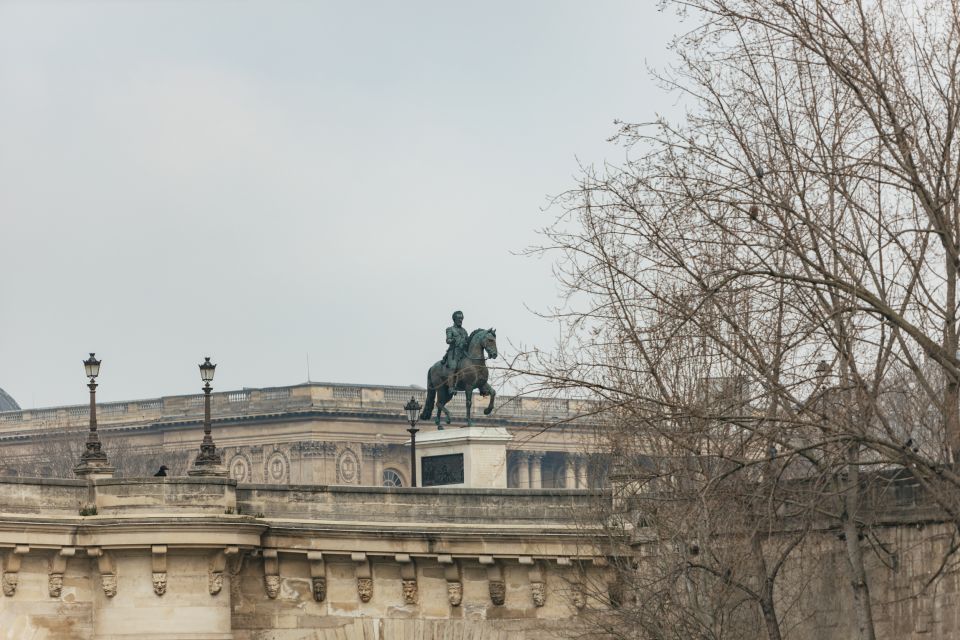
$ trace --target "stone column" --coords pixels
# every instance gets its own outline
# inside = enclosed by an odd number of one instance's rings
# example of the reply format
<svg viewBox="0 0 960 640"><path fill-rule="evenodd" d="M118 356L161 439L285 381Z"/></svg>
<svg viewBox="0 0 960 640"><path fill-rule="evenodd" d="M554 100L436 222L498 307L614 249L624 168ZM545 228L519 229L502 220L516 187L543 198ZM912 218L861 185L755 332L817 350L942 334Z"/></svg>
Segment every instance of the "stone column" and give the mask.
<svg viewBox="0 0 960 640"><path fill-rule="evenodd" d="M533 452L530 457L530 488L538 489L542 487L542 460L545 455L541 452Z"/></svg>
<svg viewBox="0 0 960 640"><path fill-rule="evenodd" d="M577 488L588 488L587 460L585 456L577 456L576 460L577 472Z"/></svg>
<svg viewBox="0 0 960 640"><path fill-rule="evenodd" d="M517 460L518 478L518 488L530 488L529 479L530 481L528 456L526 452L518 451L515 454Z"/></svg>
<svg viewBox="0 0 960 640"><path fill-rule="evenodd" d="M576 479L576 474L574 458L570 453L565 454L565 465L564 463L565 470L565 488L572 489L577 487Z"/></svg>

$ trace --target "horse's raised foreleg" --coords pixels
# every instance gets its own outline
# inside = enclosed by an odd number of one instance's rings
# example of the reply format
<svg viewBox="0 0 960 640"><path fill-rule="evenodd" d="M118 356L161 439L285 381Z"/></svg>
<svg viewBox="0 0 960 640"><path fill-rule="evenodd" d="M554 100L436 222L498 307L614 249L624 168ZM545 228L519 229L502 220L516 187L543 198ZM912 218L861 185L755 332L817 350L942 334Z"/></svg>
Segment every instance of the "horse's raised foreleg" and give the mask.
<svg viewBox="0 0 960 640"><path fill-rule="evenodd" d="M472 397L473 391L472 386L468 386L465 390L466 415L467 427L472 426L472 415L471 415Z"/></svg>
<svg viewBox="0 0 960 640"><path fill-rule="evenodd" d="M483 411L484 415L489 415L492 411L494 407L494 401L496 393L492 387L489 382L485 382L482 391L485 395L489 395L489 402L487 407Z"/></svg>

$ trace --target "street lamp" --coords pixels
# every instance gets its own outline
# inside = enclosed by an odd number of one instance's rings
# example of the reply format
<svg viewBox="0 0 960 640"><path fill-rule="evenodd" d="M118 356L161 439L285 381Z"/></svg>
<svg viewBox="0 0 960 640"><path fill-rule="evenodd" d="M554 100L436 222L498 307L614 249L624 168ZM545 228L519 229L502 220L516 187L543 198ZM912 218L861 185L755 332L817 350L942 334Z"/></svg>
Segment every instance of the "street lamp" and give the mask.
<svg viewBox="0 0 960 640"><path fill-rule="evenodd" d="M210 357L205 357L205 361L199 365L202 380L204 384L203 389L204 395L204 434L199 453L194 462L192 469L188 471L188 475L195 476L226 476L226 471L222 465L222 458L213 441L211 431L211 397L212 387L210 383L214 376L216 365L210 361Z"/></svg>
<svg viewBox="0 0 960 640"><path fill-rule="evenodd" d="M85 444L85 451L81 456L79 464L74 468L74 473L79 476L94 478L100 477L111 477L114 470L109 464L106 454L102 450L101 443L97 429L96 404L95 396L97 385L95 381L99 374L101 362L95 358L95 354L91 352L89 358L83 361L85 373L89 380L88 386L90 393L89 418L89 429Z"/></svg>
<svg viewBox="0 0 960 640"><path fill-rule="evenodd" d="M420 416L421 406L412 395L410 400L404 407L410 426L407 430L410 434L411 438L411 487L417 487L417 481L415 440L416 434L419 430L416 426Z"/></svg>

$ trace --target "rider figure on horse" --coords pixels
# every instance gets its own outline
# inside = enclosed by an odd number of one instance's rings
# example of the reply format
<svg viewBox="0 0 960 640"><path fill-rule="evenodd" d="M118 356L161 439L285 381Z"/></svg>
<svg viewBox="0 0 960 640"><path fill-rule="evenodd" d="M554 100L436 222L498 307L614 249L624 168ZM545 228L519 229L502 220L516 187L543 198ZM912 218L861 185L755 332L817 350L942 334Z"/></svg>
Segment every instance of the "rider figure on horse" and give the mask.
<svg viewBox="0 0 960 640"><path fill-rule="evenodd" d="M455 373L459 362L464 356L468 338L468 333L462 326L464 316L462 311L457 310L452 315L453 322L454 324L446 329L446 341L448 348L443 360L444 364L448 369L447 384L451 396L455 391L456 384Z"/></svg>

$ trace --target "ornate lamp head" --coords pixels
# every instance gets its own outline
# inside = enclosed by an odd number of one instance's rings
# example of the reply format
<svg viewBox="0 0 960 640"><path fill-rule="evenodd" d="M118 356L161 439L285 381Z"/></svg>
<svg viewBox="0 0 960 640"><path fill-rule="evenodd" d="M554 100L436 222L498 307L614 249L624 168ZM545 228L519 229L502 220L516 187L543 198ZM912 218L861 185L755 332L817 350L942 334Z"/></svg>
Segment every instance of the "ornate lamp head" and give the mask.
<svg viewBox="0 0 960 640"><path fill-rule="evenodd" d="M95 358L95 354L91 352L89 358L83 362L86 374L87 377L93 380L99 375L101 361Z"/></svg>
<svg viewBox="0 0 960 640"><path fill-rule="evenodd" d="M415 398L412 395L410 401L405 405L404 409L412 429L415 428L416 424L419 419L421 406Z"/></svg>

